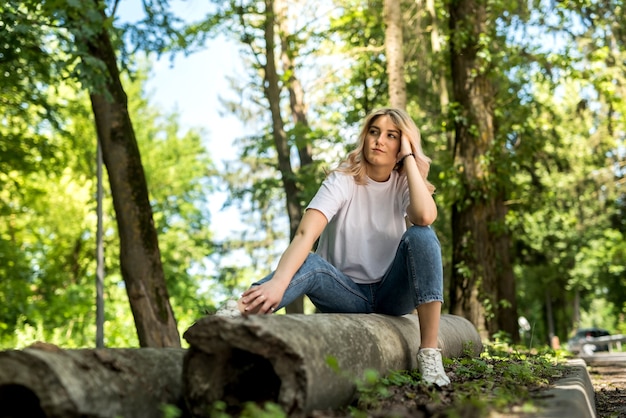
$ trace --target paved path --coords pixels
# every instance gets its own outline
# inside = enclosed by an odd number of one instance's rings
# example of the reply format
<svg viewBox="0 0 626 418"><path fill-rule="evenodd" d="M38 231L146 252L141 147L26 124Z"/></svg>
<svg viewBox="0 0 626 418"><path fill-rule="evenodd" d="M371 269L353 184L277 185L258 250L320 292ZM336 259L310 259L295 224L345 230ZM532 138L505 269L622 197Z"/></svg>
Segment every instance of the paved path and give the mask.
<svg viewBox="0 0 626 418"><path fill-rule="evenodd" d="M588 370L593 386L595 394L596 413L597 418L626 418L626 353L598 353L593 356L583 357L588 366Z"/></svg>

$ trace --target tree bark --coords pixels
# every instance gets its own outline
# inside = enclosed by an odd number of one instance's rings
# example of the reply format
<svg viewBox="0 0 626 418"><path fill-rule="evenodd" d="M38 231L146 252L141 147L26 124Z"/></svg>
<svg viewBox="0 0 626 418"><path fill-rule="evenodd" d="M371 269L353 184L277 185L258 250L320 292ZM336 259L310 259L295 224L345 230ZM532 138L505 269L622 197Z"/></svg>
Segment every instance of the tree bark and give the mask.
<svg viewBox="0 0 626 418"><path fill-rule="evenodd" d="M393 370L411 370L417 368L416 357L420 344L419 319L415 314L396 317L373 314L316 314L312 315L275 315L235 318L205 317L194 324L183 336L191 346L184 360L183 373L184 395L191 414L195 417L208 417L211 404L217 400L224 400L233 414L247 401L261 402L268 401L280 404L291 417L302 416L313 410L343 407L350 403L355 395L357 379L362 379L365 371L374 369L384 376ZM440 325L439 344L445 357L458 357L467 354L467 349L477 356L482 350L481 340L474 326L464 318L443 314Z"/></svg>
<svg viewBox="0 0 626 418"><path fill-rule="evenodd" d="M492 160L503 156L496 143L493 111L494 89L489 79L488 64L478 58L480 35L489 31L486 2L479 0L458 0L450 2L450 33L455 34L451 39L451 64L454 99L459 105L461 116L455 119L455 135L454 160L463 188L452 208L453 262L450 295L450 312L465 317L475 324L483 339L500 330L508 332L515 342L518 338L515 292L515 282L509 255L509 237L504 227L506 210L502 188ZM464 43L456 44L461 38Z"/></svg>
<svg viewBox="0 0 626 418"><path fill-rule="evenodd" d="M186 350L178 348L160 349L149 348L135 349L99 349L63 350L53 345L40 343L23 350L12 350L0 352L0 401L2 416L32 418L112 418L119 417L148 418L163 416L161 405L174 405L184 410L181 375L184 355Z"/></svg>
<svg viewBox="0 0 626 418"><path fill-rule="evenodd" d="M280 109L280 95L279 76L276 69L275 46L274 38L275 34L274 0L265 0L265 22L264 31L266 50L266 59L264 79L264 91L270 107L272 122L272 132L278 156L278 166L283 182L286 195L286 203L290 226L290 238L294 237L302 215L302 210L299 203L298 194L299 190L291 164L289 146Z"/></svg>
<svg viewBox="0 0 626 418"><path fill-rule="evenodd" d="M278 167L280 171L286 198L286 207L289 219L290 231L290 241L294 237L302 217L302 210L299 197L300 189L297 184L296 177L291 164L290 148L284 126L284 122L280 107L280 92L279 77L276 66L275 47L274 43L276 19L275 5L273 0L265 0L265 23L264 32L266 48L266 59L264 81L264 92L269 104L272 120L272 133L278 156ZM302 119L305 115L301 96L297 96L299 83L292 81L291 88L294 89L293 96L290 94L292 106L301 106L296 108L296 116L308 124L307 119ZM285 308L288 313L300 313L304 312L303 297L301 297ZM298 148L302 163L302 159L310 164L310 150L307 150L306 144L301 144Z"/></svg>
<svg viewBox="0 0 626 418"><path fill-rule="evenodd" d="M426 0L426 11L430 17L429 24L431 31L430 38L433 58L437 64L433 74L433 90L438 92L439 100L441 111L444 115L448 113L450 104L446 73L445 68L448 66L443 62L442 43L440 39L439 21L435 4L435 0ZM447 149L452 151L453 147L453 135L447 128L445 133L446 137Z"/></svg>
<svg viewBox="0 0 626 418"><path fill-rule="evenodd" d="M397 108L406 109L406 85L404 69L403 32L401 4L401 0L384 0L383 9L383 16L385 24L385 47L387 62L387 72L389 79L389 101L391 106Z"/></svg>
<svg viewBox="0 0 626 418"><path fill-rule="evenodd" d="M307 115L307 109L304 98L305 93L301 83L296 73L295 57L299 51L292 47L292 43L289 38L292 37L287 24L288 20L287 11L288 13L287 3L283 0L278 0L275 5L276 13L276 18L279 30L279 38L281 42L281 59L286 80L285 84L289 93L289 100L291 113L293 118L294 126L295 144L297 149L300 162L300 175L306 178L307 174L312 175L314 171L313 148L308 135L311 131ZM287 313L304 313L304 296L300 296L290 304L286 308ZM292 238L295 231L290 231Z"/></svg>
<svg viewBox="0 0 626 418"><path fill-rule="evenodd" d="M285 76L285 84L289 93L289 99L291 112L295 126L295 141L298 152L301 168L313 165L312 146L307 137L310 130L304 98L304 90L300 81L296 74L295 57L298 51L293 49L290 40L292 36L287 25L288 20L287 11L287 3L283 0L277 0L276 7L276 18L279 29L279 37L281 44L281 59Z"/></svg>
<svg viewBox="0 0 626 418"><path fill-rule="evenodd" d="M121 273L124 280L141 347L180 347L180 338L171 306L165 280L145 177L138 147L127 106L127 98L121 83L115 52L104 24L99 31L85 41L88 53L84 58L97 58L106 67L104 91L92 91L90 96L103 158L109 177L121 245L120 254Z"/></svg>

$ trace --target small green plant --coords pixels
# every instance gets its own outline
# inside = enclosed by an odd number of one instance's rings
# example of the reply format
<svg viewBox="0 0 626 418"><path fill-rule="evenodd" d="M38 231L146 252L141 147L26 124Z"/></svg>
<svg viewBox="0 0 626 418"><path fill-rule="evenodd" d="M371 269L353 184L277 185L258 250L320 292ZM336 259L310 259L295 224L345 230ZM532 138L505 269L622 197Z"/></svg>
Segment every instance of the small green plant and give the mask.
<svg viewBox="0 0 626 418"><path fill-rule="evenodd" d="M160 406L160 407L162 414L162 418L179 418L182 416L182 412L177 406L169 404L164 404Z"/></svg>
<svg viewBox="0 0 626 418"><path fill-rule="evenodd" d="M228 407L226 403L222 401L217 401L213 403L209 416L212 418L232 418L236 417L241 418L286 418L287 415L279 404L271 402L266 402L262 404L258 404L253 402L247 402L242 405L241 410L236 413L236 415L232 415L227 411Z"/></svg>
<svg viewBox="0 0 626 418"><path fill-rule="evenodd" d="M262 405L259 405L255 403L249 402L245 404L243 409L239 417L244 418L286 418L287 414L283 410L281 406L275 403L271 402L267 402Z"/></svg>
<svg viewBox="0 0 626 418"><path fill-rule="evenodd" d="M215 401L211 406L209 413L210 418L230 418L230 415L226 412L227 408L227 404L225 402L221 401Z"/></svg>
<svg viewBox="0 0 626 418"><path fill-rule="evenodd" d="M466 341L463 345L462 356L470 358L473 357L475 349L473 341Z"/></svg>
<svg viewBox="0 0 626 418"><path fill-rule="evenodd" d="M376 406L380 399L386 398L389 394L387 387L383 379L380 378L380 374L375 370L369 369L365 371L362 379L357 379L356 384L359 401L359 404L363 407L367 407L371 408Z"/></svg>

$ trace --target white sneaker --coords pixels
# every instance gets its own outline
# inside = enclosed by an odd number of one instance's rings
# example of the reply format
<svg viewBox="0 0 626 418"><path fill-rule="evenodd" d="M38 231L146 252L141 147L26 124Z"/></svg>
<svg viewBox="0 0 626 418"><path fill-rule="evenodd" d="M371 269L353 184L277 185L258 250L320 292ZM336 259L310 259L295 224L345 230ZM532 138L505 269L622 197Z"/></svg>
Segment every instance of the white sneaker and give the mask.
<svg viewBox="0 0 626 418"><path fill-rule="evenodd" d="M433 348L421 348L417 354L418 368L423 380L429 385L435 384L439 386L445 386L451 383L445 372L442 361L441 350Z"/></svg>
<svg viewBox="0 0 626 418"><path fill-rule="evenodd" d="M241 311L239 310L238 301L234 299L228 299L218 308L214 315L217 316L231 318L241 317L242 315Z"/></svg>

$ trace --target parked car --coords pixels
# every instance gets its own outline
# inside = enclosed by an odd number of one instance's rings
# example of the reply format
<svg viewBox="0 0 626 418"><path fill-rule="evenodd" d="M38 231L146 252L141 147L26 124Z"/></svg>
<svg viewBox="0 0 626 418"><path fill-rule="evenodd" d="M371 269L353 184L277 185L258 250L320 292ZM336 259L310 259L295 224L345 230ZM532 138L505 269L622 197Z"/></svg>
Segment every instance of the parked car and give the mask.
<svg viewBox="0 0 626 418"><path fill-rule="evenodd" d="M590 354L596 351L609 351L609 344L595 344L589 339L610 335L609 331L599 328L585 328L577 330L577 331L573 337L568 340L567 345L569 351L575 354L578 354L582 352L586 354Z"/></svg>

